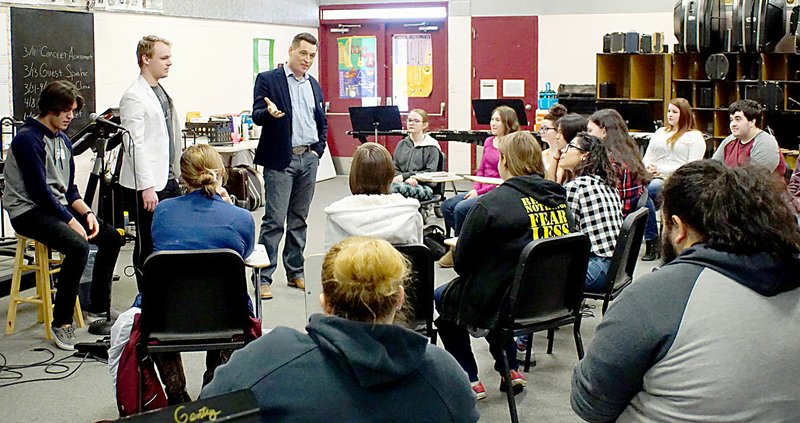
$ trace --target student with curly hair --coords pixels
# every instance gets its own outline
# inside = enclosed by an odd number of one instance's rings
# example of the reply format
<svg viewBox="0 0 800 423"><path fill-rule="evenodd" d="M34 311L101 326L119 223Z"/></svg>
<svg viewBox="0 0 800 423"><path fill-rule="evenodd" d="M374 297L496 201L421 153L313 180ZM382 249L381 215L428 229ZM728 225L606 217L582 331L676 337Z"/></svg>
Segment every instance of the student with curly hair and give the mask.
<svg viewBox="0 0 800 423"><path fill-rule="evenodd" d="M615 246L617 237L623 221L620 198L616 187L616 178L605 147L600 139L585 132L581 132L569 143L559 162L559 166L573 173L575 178L565 183L568 202L575 219L577 230L589 236L591 248L584 290L591 292L601 292L607 283L607 274Z"/></svg>

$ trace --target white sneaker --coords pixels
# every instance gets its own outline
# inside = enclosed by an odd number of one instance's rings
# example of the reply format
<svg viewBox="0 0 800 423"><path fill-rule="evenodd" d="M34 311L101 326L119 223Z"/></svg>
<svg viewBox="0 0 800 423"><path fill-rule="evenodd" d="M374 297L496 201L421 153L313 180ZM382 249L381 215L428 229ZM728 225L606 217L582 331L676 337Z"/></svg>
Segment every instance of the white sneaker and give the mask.
<svg viewBox="0 0 800 423"><path fill-rule="evenodd" d="M68 325L61 327L52 327L51 330L53 338L54 344L59 348L63 350L70 351L75 351L75 345L77 341L74 332L74 325Z"/></svg>

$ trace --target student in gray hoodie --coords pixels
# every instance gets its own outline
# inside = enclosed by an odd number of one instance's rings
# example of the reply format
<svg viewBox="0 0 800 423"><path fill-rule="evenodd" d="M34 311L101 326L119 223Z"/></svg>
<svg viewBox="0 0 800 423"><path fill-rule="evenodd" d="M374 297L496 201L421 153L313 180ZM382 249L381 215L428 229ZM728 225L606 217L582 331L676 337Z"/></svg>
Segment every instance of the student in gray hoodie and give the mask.
<svg viewBox="0 0 800 423"><path fill-rule="evenodd" d="M432 186L417 181L413 176L418 173L437 171L440 158L442 154L438 142L426 133L428 128L428 115L423 109L414 109L409 112L407 122L408 136L399 143L394 152L395 177L392 182L392 192L401 194L405 197L414 198L423 201L430 199L433 193Z"/></svg>
<svg viewBox="0 0 800 423"><path fill-rule="evenodd" d="M666 264L659 270L639 278L614 301L599 326L583 360L576 365L572 381L572 408L582 419L593 422L701 422L800 422L800 367L797 362L800 351L800 233L792 211L782 197L783 183L760 166L728 168L722 162L708 160L689 163L678 168L664 184L662 252Z"/></svg>
<svg viewBox="0 0 800 423"><path fill-rule="evenodd" d="M392 323L405 298L402 282L408 275L408 264L402 255L385 241L373 238L351 237L333 246L324 259L322 274L323 293L319 296L325 314L313 314L304 334L292 329L279 327L233 354L229 362L217 369L213 381L202 390L201 399L246 388L255 394L263 421L298 422L421 422L476 422L479 417L475 398L465 375L451 356L439 347L429 344L426 337Z"/></svg>

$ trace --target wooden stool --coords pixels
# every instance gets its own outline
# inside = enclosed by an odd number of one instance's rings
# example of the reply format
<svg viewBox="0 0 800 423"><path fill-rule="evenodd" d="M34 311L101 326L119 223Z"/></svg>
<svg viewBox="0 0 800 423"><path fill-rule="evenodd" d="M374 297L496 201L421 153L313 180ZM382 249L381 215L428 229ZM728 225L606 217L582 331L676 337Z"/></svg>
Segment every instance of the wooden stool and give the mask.
<svg viewBox="0 0 800 423"><path fill-rule="evenodd" d="M51 288L51 275L60 271L60 268L51 269L51 264L60 264L62 260L51 260L49 247L42 243L17 234L17 244L9 298L9 303L5 333L10 334L14 333L17 307L21 303L33 303L38 304L38 322L45 325L45 339L52 339L51 330L53 315L53 293L55 289ZM20 297L20 285L22 273L29 270L34 270L36 278L36 290L35 295L28 297ZM24 258L29 242L34 243L34 264L25 264ZM79 302L76 296L75 311L75 319L78 327L84 327L84 322Z"/></svg>

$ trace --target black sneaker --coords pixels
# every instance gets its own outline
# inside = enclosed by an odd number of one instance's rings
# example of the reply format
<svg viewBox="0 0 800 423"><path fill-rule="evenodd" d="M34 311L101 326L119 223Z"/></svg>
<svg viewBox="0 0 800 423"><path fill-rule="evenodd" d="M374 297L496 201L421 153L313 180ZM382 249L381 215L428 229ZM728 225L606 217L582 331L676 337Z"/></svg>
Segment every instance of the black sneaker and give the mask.
<svg viewBox="0 0 800 423"><path fill-rule="evenodd" d="M51 331L55 345L62 350L71 351L75 350L75 345L77 341L74 332L74 325L68 325L61 327L52 327Z"/></svg>
<svg viewBox="0 0 800 423"><path fill-rule="evenodd" d="M88 311L87 314L88 318L94 320L106 319L108 311L96 312ZM111 311L111 321L116 321L120 314L118 310L112 307L110 311Z"/></svg>

